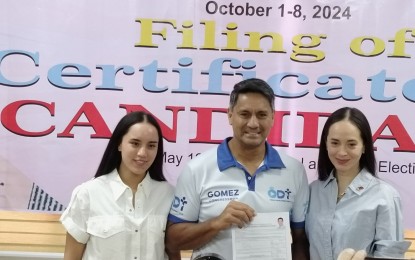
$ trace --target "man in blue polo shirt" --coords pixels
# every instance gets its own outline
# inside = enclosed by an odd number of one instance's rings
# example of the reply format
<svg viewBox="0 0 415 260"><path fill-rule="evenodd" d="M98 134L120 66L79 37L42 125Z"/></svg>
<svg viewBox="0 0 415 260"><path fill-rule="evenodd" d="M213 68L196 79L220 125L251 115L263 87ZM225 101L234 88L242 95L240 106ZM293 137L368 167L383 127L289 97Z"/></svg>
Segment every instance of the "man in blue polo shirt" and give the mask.
<svg viewBox="0 0 415 260"><path fill-rule="evenodd" d="M236 226L240 228L250 223L257 213L280 212L289 212L292 232L292 259L307 259L308 255L307 240L304 229L305 214L308 203L309 193L307 177L303 165L297 160L282 153L277 152L266 140L274 121L274 94L272 89L265 81L255 78L242 81L236 84L231 94L228 112L228 119L233 131L233 136L224 140L218 147L207 151L189 162L179 177L176 187L175 198L172 204L166 235L166 245L169 250L193 250L192 259L211 259L232 260L232 249L231 228Z"/></svg>

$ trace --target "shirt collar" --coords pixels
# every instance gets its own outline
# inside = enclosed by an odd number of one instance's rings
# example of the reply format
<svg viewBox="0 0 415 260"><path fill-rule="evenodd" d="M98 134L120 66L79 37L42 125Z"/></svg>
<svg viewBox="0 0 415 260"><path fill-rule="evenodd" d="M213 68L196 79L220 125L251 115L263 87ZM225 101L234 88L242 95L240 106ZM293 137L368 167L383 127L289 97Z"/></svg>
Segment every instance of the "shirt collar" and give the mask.
<svg viewBox="0 0 415 260"><path fill-rule="evenodd" d="M358 175L357 175L349 186L350 189L355 193L359 195L360 195L368 189L376 178L365 169L362 169Z"/></svg>
<svg viewBox="0 0 415 260"><path fill-rule="evenodd" d="M348 189L352 190L356 194L360 195L370 187L372 183L372 181L376 179L376 177L369 173L366 169L362 169L359 173L353 180L348 187ZM336 178L334 176L334 171L332 171L329 177L324 181L323 186L325 187Z"/></svg>
<svg viewBox="0 0 415 260"><path fill-rule="evenodd" d="M237 162L233 156L229 148L228 143L231 139L231 137L228 137L218 146L217 151L217 158L219 170L223 171L231 167L237 167ZM277 150L276 150L267 142L265 142L266 148L266 152L263 166L267 170L271 168L285 168L281 158Z"/></svg>
<svg viewBox="0 0 415 260"><path fill-rule="evenodd" d="M334 174L333 170L332 170L329 176L323 183L323 187L326 187L330 182L331 184L331 181L335 180Z"/></svg>
<svg viewBox="0 0 415 260"><path fill-rule="evenodd" d="M117 168L110 173L106 175L111 189L115 199L119 199L125 191L129 188L121 179L117 170ZM154 180L152 180L149 173L148 172L142 181L138 186L137 189L142 189L144 194L146 198L148 198L152 189L152 187Z"/></svg>

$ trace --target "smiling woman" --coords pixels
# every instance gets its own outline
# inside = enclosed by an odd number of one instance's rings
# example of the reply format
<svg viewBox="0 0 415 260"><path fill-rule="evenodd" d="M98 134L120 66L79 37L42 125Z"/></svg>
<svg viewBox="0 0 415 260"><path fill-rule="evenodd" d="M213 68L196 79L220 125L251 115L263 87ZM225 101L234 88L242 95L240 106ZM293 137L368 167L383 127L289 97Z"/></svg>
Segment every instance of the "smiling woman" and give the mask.
<svg viewBox="0 0 415 260"><path fill-rule="evenodd" d="M370 125L364 114L359 110L355 108L344 107L333 112L327 120L322 130L318 160L318 179L310 184L310 200L306 222L306 229L310 244L310 259L336 259L342 250L346 248L366 251L369 257L403 258L410 244L404 240L402 212L400 196L396 189L386 182L379 179L376 175L376 162Z"/></svg>
<svg viewBox="0 0 415 260"><path fill-rule="evenodd" d="M131 112L122 118L115 128L106 148L94 179L80 185L74 191L69 206L62 215L61 220L67 231L65 254L65 258L70 259L157 259L165 259L164 237L168 212L173 198L173 188L166 180L163 174L163 138L160 126L152 115L142 112ZM170 259L175 259L179 257L179 252L169 253Z"/></svg>

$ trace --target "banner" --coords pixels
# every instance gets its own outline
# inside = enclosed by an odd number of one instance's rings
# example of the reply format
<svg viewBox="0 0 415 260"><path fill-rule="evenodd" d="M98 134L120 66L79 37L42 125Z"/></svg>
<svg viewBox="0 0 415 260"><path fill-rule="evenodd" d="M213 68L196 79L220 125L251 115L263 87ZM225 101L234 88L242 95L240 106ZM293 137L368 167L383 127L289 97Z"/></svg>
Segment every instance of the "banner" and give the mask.
<svg viewBox="0 0 415 260"><path fill-rule="evenodd" d="M276 0L241 1L172 0L86 1L28 1L23 4L16 1L0 0L0 183L1 208L49 211L60 211L67 206L74 187L93 177L112 131L121 117L133 110L148 110L160 121L165 139L165 174L173 185L182 168L188 161L232 134L226 115L230 93L234 84L243 79L257 77L265 80L273 87L276 97L275 124L268 140L275 147L301 160L306 168L310 182L317 178L316 165L320 133L328 114L343 106L357 107L366 114L371 124L377 159L379 177L392 184L400 193L403 203L405 228L415 229L415 209L410 201L415 195L415 122L413 115L415 96L415 16L415 1L377 0L328 1L314 0L300 1Z"/></svg>

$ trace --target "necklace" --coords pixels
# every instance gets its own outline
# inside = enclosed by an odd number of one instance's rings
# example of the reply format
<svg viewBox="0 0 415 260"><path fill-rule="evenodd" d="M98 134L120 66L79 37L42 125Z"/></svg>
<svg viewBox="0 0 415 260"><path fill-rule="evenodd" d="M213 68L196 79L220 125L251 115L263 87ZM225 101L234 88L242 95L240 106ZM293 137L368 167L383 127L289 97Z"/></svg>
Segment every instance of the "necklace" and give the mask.
<svg viewBox="0 0 415 260"><path fill-rule="evenodd" d="M346 191L344 191L344 192L338 195L337 197L337 201L339 201L346 193Z"/></svg>

